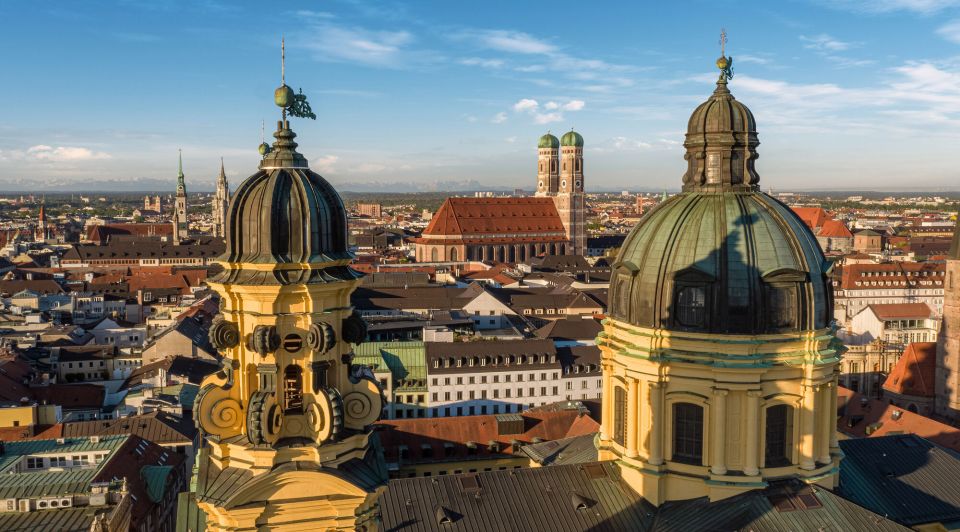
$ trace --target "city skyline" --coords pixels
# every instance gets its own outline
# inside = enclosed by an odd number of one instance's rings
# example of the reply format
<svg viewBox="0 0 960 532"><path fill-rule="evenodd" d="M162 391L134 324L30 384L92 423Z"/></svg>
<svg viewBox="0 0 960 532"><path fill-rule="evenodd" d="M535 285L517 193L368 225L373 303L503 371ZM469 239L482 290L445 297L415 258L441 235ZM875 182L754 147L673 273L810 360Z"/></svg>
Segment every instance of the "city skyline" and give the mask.
<svg viewBox="0 0 960 532"><path fill-rule="evenodd" d="M314 167L339 187L446 188L475 183L482 188L530 187L535 175L535 140L548 129L559 134L574 126L584 137L588 190L674 188L682 171L681 147L688 109L711 91L720 25L727 27L736 76L730 84L761 122L758 168L763 188L902 188L905 176L927 189L957 189L948 157L960 110L960 64L955 57L960 35L958 2L930 0L878 2L795 2L772 8L759 3L696 2L680 7L584 9L573 3L558 3L549 11L495 4L480 14L441 4L289 3L284 10L251 16L255 4L156 2L147 7L121 2L88 6L8 4L0 9L6 18L24 22L6 33L7 44L24 43L26 52L9 59L22 82L4 86L6 100L23 102L22 87L30 86L32 105L11 105L0 124L0 189L35 180L67 189L81 184L174 181L177 148L183 147L185 173L194 190L211 190L223 156L230 179L245 177L255 167L262 120L269 136L276 113L262 101L280 79L277 45L282 29L287 39L289 77L309 95L319 120L296 125L305 140L300 148ZM47 30L41 39L28 32L39 25ZM275 78L262 74L276 67Z"/></svg>

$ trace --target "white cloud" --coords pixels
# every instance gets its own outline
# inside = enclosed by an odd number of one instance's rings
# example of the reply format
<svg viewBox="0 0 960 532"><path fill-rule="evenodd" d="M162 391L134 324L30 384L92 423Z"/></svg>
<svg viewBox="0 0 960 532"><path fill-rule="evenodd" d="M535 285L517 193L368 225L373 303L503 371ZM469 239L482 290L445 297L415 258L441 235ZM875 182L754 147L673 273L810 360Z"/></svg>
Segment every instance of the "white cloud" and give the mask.
<svg viewBox="0 0 960 532"><path fill-rule="evenodd" d="M558 122L563 120L563 114L555 112L550 113L534 113L534 122L537 124L545 124L554 122Z"/></svg>
<svg viewBox="0 0 960 532"><path fill-rule="evenodd" d="M960 44L960 19L955 19L938 28L936 31L937 34L949 41Z"/></svg>
<svg viewBox="0 0 960 532"><path fill-rule="evenodd" d="M547 101L541 106L535 99L523 98L513 105L513 110L518 113L525 113L530 115L536 124L545 124L564 120L563 111L569 111L574 112L582 110L586 103L582 100L570 100L564 103L553 101Z"/></svg>
<svg viewBox="0 0 960 532"><path fill-rule="evenodd" d="M491 120L491 122L497 124L505 122L508 118L508 117L507 113L503 112L498 112Z"/></svg>
<svg viewBox="0 0 960 532"><path fill-rule="evenodd" d="M506 30L470 30L455 36L455 38L472 40L481 47L512 53L529 54L545 54L557 51L555 46L532 36L526 33Z"/></svg>
<svg viewBox="0 0 960 532"><path fill-rule="evenodd" d="M812 36L801 35L800 40L806 43L804 48L820 51L830 51L834 52L848 50L852 45L852 43L841 41L826 34L820 34Z"/></svg>
<svg viewBox="0 0 960 532"><path fill-rule="evenodd" d="M26 158L41 161L51 161L55 162L100 160L112 158L108 153L93 151L87 148L80 147L62 146L54 147L47 145L36 145L27 149L25 153Z"/></svg>
<svg viewBox="0 0 960 532"><path fill-rule="evenodd" d="M536 64L534 65L520 66L515 68L514 70L519 72L528 73L542 72L547 68L542 65Z"/></svg>
<svg viewBox="0 0 960 532"><path fill-rule="evenodd" d="M772 63L772 60L768 58L757 56L744 54L736 55L736 62L741 63L750 63L762 65L768 65Z"/></svg>
<svg viewBox="0 0 960 532"><path fill-rule="evenodd" d="M938 12L944 9L960 5L960 0L821 0L822 3L829 7L857 12L870 13L887 13L897 11L908 11L923 14L930 14Z"/></svg>
<svg viewBox="0 0 960 532"><path fill-rule="evenodd" d="M320 19L310 26L311 32L299 34L294 40L295 44L313 51L316 60L327 61L353 62L371 66L401 68L413 63L427 63L438 60L437 54L429 51L412 49L416 40L413 34L404 30L393 31L381 30L372 30L360 27L351 27L338 25L330 21Z"/></svg>
<svg viewBox="0 0 960 532"><path fill-rule="evenodd" d="M339 159L339 157L335 155L326 155L310 161L312 167L322 172L329 172L334 171L334 167Z"/></svg>
<svg viewBox="0 0 960 532"><path fill-rule="evenodd" d="M459 60L460 64L468 66L479 66L484 68L497 69L503 67L505 63L503 60L497 59L469 58Z"/></svg>
<svg viewBox="0 0 960 532"><path fill-rule="evenodd" d="M536 110L540 106L536 100L524 98L519 101L513 105L514 112L519 112Z"/></svg>

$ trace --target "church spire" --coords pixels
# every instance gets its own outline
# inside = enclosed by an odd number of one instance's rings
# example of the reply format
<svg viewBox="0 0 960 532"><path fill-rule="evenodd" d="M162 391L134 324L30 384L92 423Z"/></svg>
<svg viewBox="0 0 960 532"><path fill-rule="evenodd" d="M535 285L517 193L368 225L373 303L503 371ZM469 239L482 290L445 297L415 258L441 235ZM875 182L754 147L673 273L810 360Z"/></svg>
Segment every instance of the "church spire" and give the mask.
<svg viewBox="0 0 960 532"><path fill-rule="evenodd" d="M181 191L185 191L185 177L183 172L182 157L182 149L178 149L178 166L177 183L177 187L178 195Z"/></svg>

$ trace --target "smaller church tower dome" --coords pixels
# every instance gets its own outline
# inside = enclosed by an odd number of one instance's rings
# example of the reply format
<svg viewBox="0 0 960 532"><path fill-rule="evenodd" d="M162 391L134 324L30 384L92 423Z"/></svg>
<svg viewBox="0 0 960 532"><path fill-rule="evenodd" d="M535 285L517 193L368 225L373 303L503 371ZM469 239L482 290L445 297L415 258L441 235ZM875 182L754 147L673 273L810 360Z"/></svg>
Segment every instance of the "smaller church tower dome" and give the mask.
<svg viewBox="0 0 960 532"><path fill-rule="evenodd" d="M584 145L584 141L582 136L578 133L572 130L563 135L560 142L562 146L567 146L578 147L582 148Z"/></svg>
<svg viewBox="0 0 960 532"><path fill-rule="evenodd" d="M555 136L548 132L548 133L541 136L539 140L538 147L542 149L549 148L553 149L557 149L560 147L560 143L559 139Z"/></svg>

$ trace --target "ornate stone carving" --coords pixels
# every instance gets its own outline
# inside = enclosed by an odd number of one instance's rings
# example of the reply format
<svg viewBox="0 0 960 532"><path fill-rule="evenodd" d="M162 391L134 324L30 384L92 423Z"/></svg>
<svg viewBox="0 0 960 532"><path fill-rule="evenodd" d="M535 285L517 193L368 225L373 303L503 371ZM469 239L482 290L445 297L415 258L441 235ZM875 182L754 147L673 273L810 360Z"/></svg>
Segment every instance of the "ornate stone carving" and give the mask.
<svg viewBox="0 0 960 532"><path fill-rule="evenodd" d="M307 343L310 348L319 353L325 353L335 346L336 342L336 335L334 329L330 324L323 322L316 322L310 326L307 336Z"/></svg>
<svg viewBox="0 0 960 532"><path fill-rule="evenodd" d="M206 378L195 400L196 421L199 429L204 433L223 438L234 436L241 433L243 420L243 408L237 399L231 395L233 365L231 361L224 364L224 370Z"/></svg>
<svg viewBox="0 0 960 532"><path fill-rule="evenodd" d="M279 438L282 421L282 414L273 392L259 390L251 395L246 421L247 425L247 435L250 442L255 445L275 443Z"/></svg>
<svg viewBox="0 0 960 532"><path fill-rule="evenodd" d="M274 351L279 347L280 339L275 326L262 325L258 325L249 336L248 341L248 347L262 356Z"/></svg>
<svg viewBox="0 0 960 532"><path fill-rule="evenodd" d="M235 323L227 321L222 315L218 315L214 320L209 330L208 336L211 344L215 348L219 350L231 349L239 345L241 339L239 329Z"/></svg>
<svg viewBox="0 0 960 532"><path fill-rule="evenodd" d="M385 401L378 384L370 373L368 368L357 368L353 375L348 378L346 387L343 391L344 423L346 428L354 430L362 430L380 417Z"/></svg>
<svg viewBox="0 0 960 532"><path fill-rule="evenodd" d="M351 315L343 320L342 325L342 335L344 340L350 343L357 344L363 342L366 337L367 329L367 324L356 310Z"/></svg>
<svg viewBox="0 0 960 532"><path fill-rule="evenodd" d="M342 431L344 426L344 404L336 389L324 387L319 394L314 395L314 401L308 406L306 416L317 441L322 442L336 439Z"/></svg>

